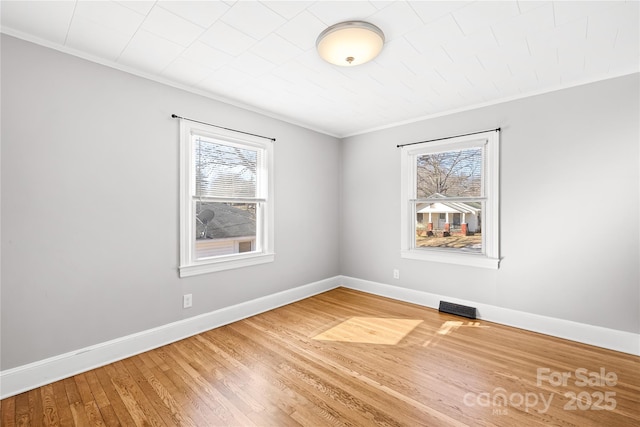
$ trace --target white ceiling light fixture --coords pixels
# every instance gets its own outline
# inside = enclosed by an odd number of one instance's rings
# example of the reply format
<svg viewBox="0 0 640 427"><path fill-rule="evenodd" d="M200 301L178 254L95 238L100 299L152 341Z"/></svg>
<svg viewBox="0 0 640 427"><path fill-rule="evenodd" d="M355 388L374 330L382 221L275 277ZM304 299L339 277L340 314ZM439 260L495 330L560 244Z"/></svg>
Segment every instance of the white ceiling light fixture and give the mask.
<svg viewBox="0 0 640 427"><path fill-rule="evenodd" d="M375 58L381 51L385 41L384 33L376 26L370 23L362 21L346 21L330 26L321 33L317 39L316 46L320 56L325 60L330 63L341 66L353 66L365 63Z"/></svg>

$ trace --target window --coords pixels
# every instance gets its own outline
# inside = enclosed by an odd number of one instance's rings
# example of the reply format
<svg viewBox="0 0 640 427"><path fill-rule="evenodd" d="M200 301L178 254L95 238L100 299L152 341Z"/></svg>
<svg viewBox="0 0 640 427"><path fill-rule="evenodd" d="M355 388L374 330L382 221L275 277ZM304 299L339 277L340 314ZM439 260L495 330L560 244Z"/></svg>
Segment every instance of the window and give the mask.
<svg viewBox="0 0 640 427"><path fill-rule="evenodd" d="M402 258L444 262L491 268L499 268L499 130L402 146L401 151L402 186L401 191L401 254Z"/></svg>
<svg viewBox="0 0 640 427"><path fill-rule="evenodd" d="M181 120L180 125L181 139L180 246L180 276L182 277L269 262L273 261L273 210L272 187L273 142L259 137L249 136L203 124Z"/></svg>

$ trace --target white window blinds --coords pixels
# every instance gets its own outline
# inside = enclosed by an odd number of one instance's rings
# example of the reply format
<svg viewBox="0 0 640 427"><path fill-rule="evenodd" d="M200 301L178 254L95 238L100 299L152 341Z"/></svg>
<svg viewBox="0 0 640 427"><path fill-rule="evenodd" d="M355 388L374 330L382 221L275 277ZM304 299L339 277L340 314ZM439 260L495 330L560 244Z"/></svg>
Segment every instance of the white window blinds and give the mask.
<svg viewBox="0 0 640 427"><path fill-rule="evenodd" d="M193 143L195 166L195 196L201 198L218 198L227 199L248 198L253 199L259 197L258 190L258 167L261 163L261 150L235 146L234 144L208 139L198 135L194 135L194 145Z"/></svg>

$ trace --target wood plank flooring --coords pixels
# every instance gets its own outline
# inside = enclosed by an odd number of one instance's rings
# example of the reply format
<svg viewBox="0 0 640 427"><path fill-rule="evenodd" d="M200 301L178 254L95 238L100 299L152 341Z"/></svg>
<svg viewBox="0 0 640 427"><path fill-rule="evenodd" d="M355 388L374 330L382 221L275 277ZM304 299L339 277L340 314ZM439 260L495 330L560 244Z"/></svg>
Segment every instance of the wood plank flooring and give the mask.
<svg viewBox="0 0 640 427"><path fill-rule="evenodd" d="M407 426L640 426L640 358L482 321L471 321L419 306L340 288L36 389L1 401L1 426Z"/></svg>

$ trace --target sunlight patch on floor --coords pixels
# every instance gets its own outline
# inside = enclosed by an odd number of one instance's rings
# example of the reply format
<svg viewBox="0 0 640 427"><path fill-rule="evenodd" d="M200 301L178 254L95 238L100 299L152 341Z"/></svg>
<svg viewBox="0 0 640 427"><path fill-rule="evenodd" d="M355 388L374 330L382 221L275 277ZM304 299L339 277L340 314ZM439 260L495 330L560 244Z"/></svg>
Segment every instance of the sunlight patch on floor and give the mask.
<svg viewBox="0 0 640 427"><path fill-rule="evenodd" d="M377 344L395 345L399 342L423 321L418 319L404 319L390 318L368 317L353 317L312 338L316 340Z"/></svg>
<svg viewBox="0 0 640 427"><path fill-rule="evenodd" d="M465 323L464 321L445 321L440 328L432 338L426 341L423 345L423 347L431 346L435 346L440 339L444 336L451 334L457 330L462 327L485 328L489 328L489 326L485 326L480 324L480 322L472 322L470 321Z"/></svg>

